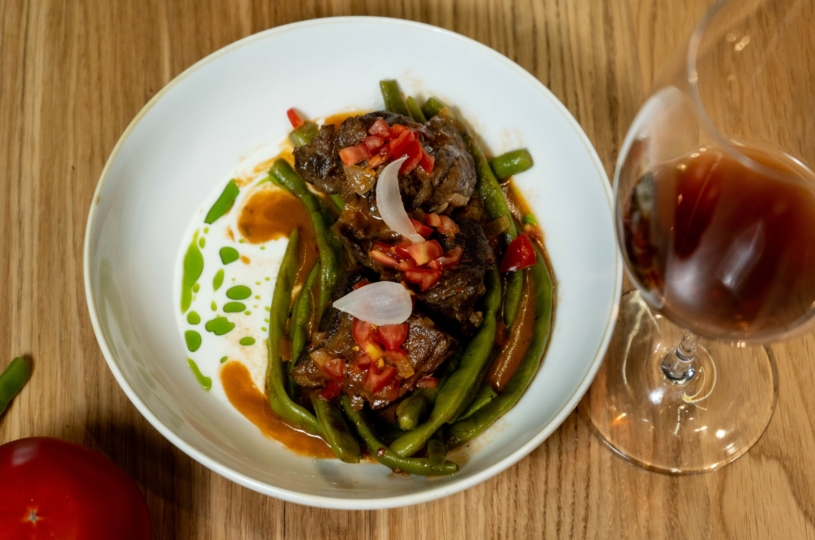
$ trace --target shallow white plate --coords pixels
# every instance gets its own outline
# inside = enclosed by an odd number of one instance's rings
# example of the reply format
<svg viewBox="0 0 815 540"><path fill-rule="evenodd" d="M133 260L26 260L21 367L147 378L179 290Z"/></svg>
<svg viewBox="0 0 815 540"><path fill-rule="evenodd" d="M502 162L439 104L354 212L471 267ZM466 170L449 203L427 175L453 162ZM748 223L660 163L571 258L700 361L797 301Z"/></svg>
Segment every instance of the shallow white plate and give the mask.
<svg viewBox="0 0 815 540"><path fill-rule="evenodd" d="M175 79L146 105L121 137L102 174L90 212L85 245L85 285L91 319L104 356L124 392L153 426L188 455L220 474L254 490L297 503L343 509L374 509L416 504L461 491L495 475L527 455L560 425L588 388L604 354L616 314L622 273L615 245L610 186L595 151L575 120L541 83L507 58L476 42L453 33L417 23L377 18L334 18L288 25L248 37L202 60ZM225 401L215 373L213 392L203 392L188 368L186 350L175 320L178 304L173 281L178 252L194 212L239 159L261 145L284 140L289 129L284 110L295 105L312 119L351 109L368 110L382 108L378 80L396 77L405 92L420 97L437 96L461 109L493 154L527 146L536 161L535 167L515 180L541 222L558 286L554 332L541 370L517 406L470 446L451 456L462 464L459 474L442 478L400 477L377 464L352 465L298 457L264 435Z"/></svg>

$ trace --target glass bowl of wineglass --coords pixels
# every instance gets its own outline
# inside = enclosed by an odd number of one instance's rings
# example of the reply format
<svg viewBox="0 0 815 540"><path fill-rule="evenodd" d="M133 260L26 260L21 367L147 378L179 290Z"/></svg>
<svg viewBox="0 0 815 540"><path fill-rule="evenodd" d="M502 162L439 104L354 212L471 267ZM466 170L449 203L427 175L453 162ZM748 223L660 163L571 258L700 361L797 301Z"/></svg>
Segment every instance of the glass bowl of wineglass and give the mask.
<svg viewBox="0 0 815 540"><path fill-rule="evenodd" d="M815 163L815 32L811 31L815 3L800 0L730 0L714 4L675 59L664 71L630 128L619 157L614 179L616 231L629 278L637 288L623 297L614 338L603 365L579 409L596 434L624 459L648 469L666 473L685 474L716 470L742 455L760 438L772 416L777 388L773 359L762 345L811 329L815 320L815 175L810 167Z"/></svg>

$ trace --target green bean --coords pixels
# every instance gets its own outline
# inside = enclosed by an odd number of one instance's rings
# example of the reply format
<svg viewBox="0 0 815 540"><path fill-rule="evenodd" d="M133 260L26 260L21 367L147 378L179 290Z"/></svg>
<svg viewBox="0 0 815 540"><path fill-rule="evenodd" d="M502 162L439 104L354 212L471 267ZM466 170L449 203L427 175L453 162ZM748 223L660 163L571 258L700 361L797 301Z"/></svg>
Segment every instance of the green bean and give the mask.
<svg viewBox="0 0 815 540"><path fill-rule="evenodd" d="M298 270L300 245L298 232L295 228L290 236L279 271L275 285L270 312L269 333L268 341L269 365L267 380L267 391L270 404L275 413L289 423L317 435L321 434L320 426L315 417L308 411L299 405L293 402L286 392L285 385L285 378L279 350L279 342L283 338L290 309L293 284Z"/></svg>
<svg viewBox="0 0 815 540"><path fill-rule="evenodd" d="M393 80L382 80L380 83L380 87L386 110L400 115L409 116L409 112L404 104L397 81Z"/></svg>
<svg viewBox="0 0 815 540"><path fill-rule="evenodd" d="M425 117L429 119L439 114L440 111L446 107L444 103L437 98L431 97L422 105L422 111Z"/></svg>
<svg viewBox="0 0 815 540"><path fill-rule="evenodd" d="M345 205L345 203L341 196L338 194L333 194L329 195L330 199L340 212L344 209Z"/></svg>
<svg viewBox="0 0 815 540"><path fill-rule="evenodd" d="M292 344L292 351L287 371L289 395L294 396L296 384L290 374L300 356L308 343L309 337L309 328L313 312L313 302L312 289L319 274L320 264L318 260L312 268L294 304L292 311L290 330L290 337Z"/></svg>
<svg viewBox="0 0 815 540"><path fill-rule="evenodd" d="M507 245L517 236L518 231L500 184L495 176L489 163L474 136L465 123L450 111L447 117L458 124L459 130L473 157L476 165L477 179L476 189L482 200L490 220L506 217L510 223L504 241ZM516 316L522 293L523 283L523 277L522 272L507 272L503 319L507 328L511 328Z"/></svg>
<svg viewBox="0 0 815 540"><path fill-rule="evenodd" d="M484 319L477 334L467 346L462 357L461 364L440 387L432 411L428 420L392 443L390 448L397 454L404 457L411 456L424 447L427 441L442 425L462 411L477 385L492 351L496 329L496 316L501 300L501 289L500 280L497 270L493 267L486 274L486 292L484 298Z"/></svg>
<svg viewBox="0 0 815 540"><path fill-rule="evenodd" d="M3 414L11 401L20 391L28 380L30 375L30 365L23 357L15 357L0 375L0 415Z"/></svg>
<svg viewBox="0 0 815 540"><path fill-rule="evenodd" d="M314 395L312 402L323 436L338 458L347 463L358 463L360 459L360 446L350 431L343 415L334 405Z"/></svg>
<svg viewBox="0 0 815 540"><path fill-rule="evenodd" d="M452 445L458 445L468 441L479 435L516 404L525 391L537 372L551 332L553 305L553 285L550 273L541 254L537 252L537 264L531 268L532 278L536 284L535 295L535 307L536 317L532 340L517 370L503 392L471 415L453 424L450 429L448 443Z"/></svg>
<svg viewBox="0 0 815 540"><path fill-rule="evenodd" d="M235 180L230 180L219 197L213 205L207 214L204 221L208 224L211 224L224 215L231 209L240 191Z"/></svg>
<svg viewBox="0 0 815 540"><path fill-rule="evenodd" d="M286 188L301 200L308 210L314 229L319 252L321 265L320 272L320 302L316 312L318 320L329 299L340 271L339 259L336 247L336 240L330 231L323 215L321 202L308 188L306 184L284 159L276 159L270 170L273 183Z"/></svg>
<svg viewBox="0 0 815 540"><path fill-rule="evenodd" d="M490 160L491 167L496 177L501 180L504 180L531 168L534 164L531 154L525 149L519 149L513 151L507 152Z"/></svg>
<svg viewBox="0 0 815 540"><path fill-rule="evenodd" d="M424 388L415 391L398 405L396 412L396 416L399 427L405 431L409 431L415 428L426 416L432 407L438 394L438 388Z"/></svg>
<svg viewBox="0 0 815 540"><path fill-rule="evenodd" d="M538 226L538 222L534 215L530 213L529 213L525 215L524 214L522 221L523 224L526 225Z"/></svg>
<svg viewBox="0 0 815 540"><path fill-rule="evenodd" d="M428 454L428 459L431 469L437 471L443 469L446 459L446 449L442 437L442 430L440 429L432 436L428 442L427 448Z"/></svg>
<svg viewBox="0 0 815 540"><path fill-rule="evenodd" d="M397 455L378 440L365 421L361 413L354 410L347 395L342 395L343 410L355 426L361 438L375 459L395 472L402 472L414 475L425 476L436 476L452 474L458 471L458 464L447 460L439 470L432 469L429 460L425 458L408 458Z"/></svg>
<svg viewBox="0 0 815 540"><path fill-rule="evenodd" d="M312 122L306 122L298 128L292 131L289 135L289 139L295 147L300 147L309 144L319 132L319 127Z"/></svg>
<svg viewBox="0 0 815 540"><path fill-rule="evenodd" d="M462 420L466 418L482 408L491 401L498 395L490 384L482 384L482 385L478 393L474 399L459 417L457 420Z"/></svg>
<svg viewBox="0 0 815 540"><path fill-rule="evenodd" d="M407 107L409 111L412 118L417 122L426 123L427 119L413 97L409 96L406 101Z"/></svg>

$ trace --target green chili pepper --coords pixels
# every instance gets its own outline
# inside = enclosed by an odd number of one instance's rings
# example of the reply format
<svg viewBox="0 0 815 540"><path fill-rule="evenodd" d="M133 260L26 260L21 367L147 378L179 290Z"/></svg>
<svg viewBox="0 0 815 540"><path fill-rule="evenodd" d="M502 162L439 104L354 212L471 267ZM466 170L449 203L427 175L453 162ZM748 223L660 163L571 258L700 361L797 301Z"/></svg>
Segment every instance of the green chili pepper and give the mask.
<svg viewBox="0 0 815 540"><path fill-rule="evenodd" d="M410 113L410 115L416 122L425 123L427 122L427 119L413 97L409 96L406 100L407 107Z"/></svg>
<svg viewBox="0 0 815 540"><path fill-rule="evenodd" d="M380 88L385 105L386 110L400 115L409 116L409 112L404 103L401 94L397 81L393 80L382 80L380 83Z"/></svg>
<svg viewBox="0 0 815 540"><path fill-rule="evenodd" d="M485 430L496 420L514 406L523 394L537 372L549 339L551 330L553 306L553 285L551 275L541 254L537 252L537 264L531 268L532 278L535 283L535 307L536 317L532 340L518 368L504 391L477 411L453 424L450 429L448 443L452 446L461 444L473 439Z"/></svg>
<svg viewBox="0 0 815 540"><path fill-rule="evenodd" d="M292 131L289 135L289 139L295 147L300 147L309 144L319 132L319 127L312 122L306 122L298 128Z"/></svg>
<svg viewBox="0 0 815 540"><path fill-rule="evenodd" d="M351 433L340 410L330 403L316 396L311 400L324 437L338 458L347 463L358 463L360 459L360 447L357 441Z"/></svg>
<svg viewBox="0 0 815 540"><path fill-rule="evenodd" d="M224 189L222 193L210 209L205 218L205 223L211 224L224 215L231 209L240 191L235 180L231 180Z"/></svg>
<svg viewBox="0 0 815 540"><path fill-rule="evenodd" d="M432 408L438 393L438 388L424 388L415 391L401 402L397 405L396 415L397 421L400 428L405 431L409 431L415 428L420 422L424 420L427 414Z"/></svg>
<svg viewBox="0 0 815 540"><path fill-rule="evenodd" d="M290 329L290 338L292 342L292 349L291 358L288 364L288 381L289 395L293 396L296 389L296 384L290 374L300 356L307 346L309 338L309 324L312 319L313 307L313 297L311 292L313 288L320 270L319 260L312 268L300 292L292 310Z"/></svg>
<svg viewBox="0 0 815 540"><path fill-rule="evenodd" d="M365 421L360 412L354 411L347 395L342 395L342 404L344 412L355 426L359 435L375 459L395 472L402 472L414 475L427 476L436 476L452 474L458 471L458 464L447 460L443 466L436 470L432 469L429 459L423 458L405 458L396 454L378 440Z"/></svg>
<svg viewBox="0 0 815 540"><path fill-rule="evenodd" d="M483 384L478 393L471 403L459 417L458 420L462 420L466 418L482 408L491 401L498 395L490 384Z"/></svg>
<svg viewBox="0 0 815 540"><path fill-rule="evenodd" d="M0 375L0 415L2 415L11 401L20 391L29 379L31 369L28 361L21 357L15 357Z"/></svg>
<svg viewBox="0 0 815 540"><path fill-rule="evenodd" d="M504 180L531 168L534 164L531 154L525 149L519 149L505 153L490 160L491 167L496 177L501 180Z"/></svg>
<svg viewBox="0 0 815 540"><path fill-rule="evenodd" d="M293 284L299 267L299 234L295 228L291 234L279 271L276 282L270 312L268 345L269 357L269 369L267 379L267 391L270 404L275 413L288 422L295 426L306 430L314 434L321 435L321 430L316 418L308 411L299 405L293 402L286 392L285 385L285 377L279 350L279 342L284 335L290 307Z"/></svg>
<svg viewBox="0 0 815 540"><path fill-rule="evenodd" d="M432 411L427 421L398 439L391 444L391 449L397 454L404 457L411 456L424 447L428 439L445 423L461 412L474 392L492 351L496 329L496 316L501 300L501 285L497 270L494 266L486 274L486 292L484 298L484 319L478 333L467 346L463 354L460 366L449 377L440 388Z"/></svg>
<svg viewBox="0 0 815 540"><path fill-rule="evenodd" d="M337 242L330 231L324 217L321 202L307 187L302 179L284 159L277 159L272 166L270 172L274 184L287 189L300 199L307 209L314 227L321 263L320 274L320 303L316 310L317 318L319 319L334 287L340 271L340 265L336 246Z"/></svg>

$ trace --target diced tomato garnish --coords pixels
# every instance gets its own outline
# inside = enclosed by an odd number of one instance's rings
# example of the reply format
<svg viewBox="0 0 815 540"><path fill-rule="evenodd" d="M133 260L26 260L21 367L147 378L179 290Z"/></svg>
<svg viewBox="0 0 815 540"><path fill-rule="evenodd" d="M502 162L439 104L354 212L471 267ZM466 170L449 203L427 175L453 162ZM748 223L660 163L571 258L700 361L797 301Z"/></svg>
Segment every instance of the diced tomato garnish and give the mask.
<svg viewBox="0 0 815 540"><path fill-rule="evenodd" d="M411 269L416 268L416 264L411 257L399 261L398 265L398 269L402 271L410 270Z"/></svg>
<svg viewBox="0 0 815 540"><path fill-rule="evenodd" d="M406 154L406 150L409 144L415 141L415 134L409 129L405 129L389 142L389 149L394 158L398 159ZM397 126L394 126L394 131L395 129Z"/></svg>
<svg viewBox="0 0 815 540"><path fill-rule="evenodd" d="M395 401L399 396L399 389L400 383L398 378L394 378L391 382L380 391L375 393L376 396L390 402L391 401Z"/></svg>
<svg viewBox="0 0 815 540"><path fill-rule="evenodd" d="M387 386L390 382L394 380L397 374L397 369L393 366L386 364L380 368L376 361L370 363L368 370L363 380L363 387L368 391L375 394Z"/></svg>
<svg viewBox="0 0 815 540"><path fill-rule="evenodd" d="M371 283L366 279L362 279L353 286L353 290L357 290Z"/></svg>
<svg viewBox="0 0 815 540"><path fill-rule="evenodd" d="M400 124L395 124L395 125L391 127L392 132L393 136L397 136L403 132L404 131L410 129L405 126Z"/></svg>
<svg viewBox="0 0 815 540"><path fill-rule="evenodd" d="M344 148L339 151L339 154L345 166L351 166L370 158L371 154L363 143L361 143L353 146Z"/></svg>
<svg viewBox="0 0 815 540"><path fill-rule="evenodd" d="M408 240L404 240L398 244L393 248L396 255L402 258L410 258L410 254L406 249L413 244ZM414 222L414 227L415 225L414 219L410 221ZM419 231L417 227L417 233Z"/></svg>
<svg viewBox="0 0 815 540"><path fill-rule="evenodd" d="M300 117L293 107L287 110L287 115L290 122L292 126L296 129L303 125L304 121Z"/></svg>
<svg viewBox="0 0 815 540"><path fill-rule="evenodd" d="M420 242L407 247L407 251L419 266L426 264L432 260L442 256L444 252L440 244L434 240L430 240L428 241Z"/></svg>
<svg viewBox="0 0 815 540"><path fill-rule="evenodd" d="M396 350L390 350L385 352L385 357L387 361L396 366L400 376L401 377L406 379L414 375L415 371L406 352L402 349L398 349Z"/></svg>
<svg viewBox="0 0 815 540"><path fill-rule="evenodd" d="M361 345L363 352L372 358L373 361L376 361L380 359L384 356L384 352L382 348L373 341L370 341L366 343Z"/></svg>
<svg viewBox="0 0 815 540"><path fill-rule="evenodd" d="M444 254L444 256L436 259L434 262L438 262L444 267L453 267L457 265L460 261L462 257L463 253L463 248L459 247L456 247Z"/></svg>
<svg viewBox="0 0 815 540"><path fill-rule="evenodd" d="M429 226L433 227L437 227L441 225L441 218L438 214L432 213L428 213L425 217L425 221Z"/></svg>
<svg viewBox="0 0 815 540"><path fill-rule="evenodd" d="M332 378L340 381L344 380L344 373L346 365L344 360L341 358L333 358L319 366L321 370Z"/></svg>
<svg viewBox="0 0 815 540"><path fill-rule="evenodd" d="M326 386L319 394L320 398L326 401L331 401L340 395L342 388L342 384L336 380L331 380Z"/></svg>
<svg viewBox="0 0 815 540"><path fill-rule="evenodd" d="M373 325L358 318L354 318L352 328L352 335L357 344L359 344L362 348L366 344L373 341L375 338L375 329Z"/></svg>
<svg viewBox="0 0 815 540"><path fill-rule="evenodd" d="M407 323L388 325L379 326L375 331L376 340L383 344L388 351L394 351L400 348L406 339L408 334L409 325Z"/></svg>
<svg viewBox="0 0 815 540"><path fill-rule="evenodd" d="M399 269L399 261L392 256L381 251L374 249L369 252L370 257L384 266L395 268Z"/></svg>
<svg viewBox="0 0 815 540"><path fill-rule="evenodd" d="M419 388L436 388L438 385L438 379L430 376L426 376L417 381L416 386Z"/></svg>
<svg viewBox="0 0 815 540"><path fill-rule="evenodd" d="M372 359L368 355L364 354L360 354L354 361L352 365L352 368L357 370L361 372L366 372L372 362Z"/></svg>
<svg viewBox="0 0 815 540"><path fill-rule="evenodd" d="M433 232L432 228L427 226L423 224L417 220L410 218L410 220L413 225L416 232L424 238L428 238Z"/></svg>
<svg viewBox="0 0 815 540"><path fill-rule="evenodd" d="M403 271L404 278L407 282L419 285L421 291L424 291L430 288L441 278L442 271L428 268L416 268L414 269Z"/></svg>
<svg viewBox="0 0 815 540"><path fill-rule="evenodd" d="M446 235L454 235L460 232L459 226L449 217L441 215L443 216L439 216L440 224L436 227L439 232Z"/></svg>
<svg viewBox="0 0 815 540"><path fill-rule="evenodd" d="M515 271L533 266L536 262L536 254L532 242L525 233L520 233L509 245L503 257L500 267L501 272Z"/></svg>
<svg viewBox="0 0 815 540"><path fill-rule="evenodd" d="M421 167L427 174L432 173L434 167L435 157L431 155L423 148L423 154L421 159L419 163L419 167Z"/></svg>
<svg viewBox="0 0 815 540"><path fill-rule="evenodd" d="M427 265L430 268L437 270L443 270L443 265L440 261L441 258L439 258L429 262Z"/></svg>
<svg viewBox="0 0 815 540"><path fill-rule="evenodd" d="M400 174L408 174L414 170L421 160L422 156L422 144L417 140L412 140L407 146L404 151L408 158L400 167ZM394 155L396 157L402 157Z"/></svg>
<svg viewBox="0 0 815 540"><path fill-rule="evenodd" d="M364 138L363 143L370 152L373 153L381 146L384 144L385 140L383 137L379 136L372 135Z"/></svg>
<svg viewBox="0 0 815 540"><path fill-rule="evenodd" d="M370 135L383 137L385 139L390 139L392 135L391 128L383 118L378 118L374 123L368 131Z"/></svg>

